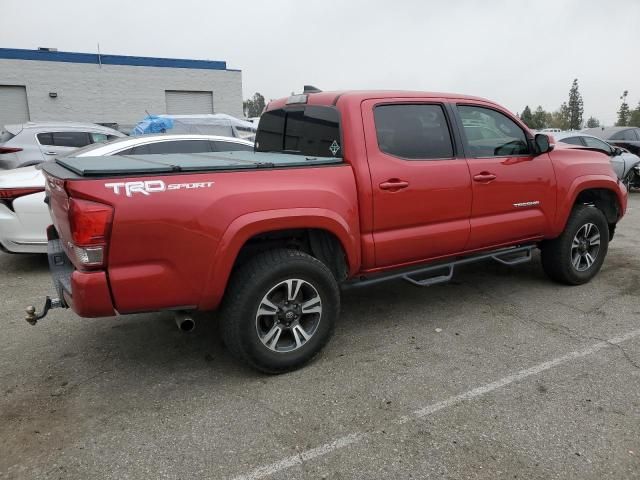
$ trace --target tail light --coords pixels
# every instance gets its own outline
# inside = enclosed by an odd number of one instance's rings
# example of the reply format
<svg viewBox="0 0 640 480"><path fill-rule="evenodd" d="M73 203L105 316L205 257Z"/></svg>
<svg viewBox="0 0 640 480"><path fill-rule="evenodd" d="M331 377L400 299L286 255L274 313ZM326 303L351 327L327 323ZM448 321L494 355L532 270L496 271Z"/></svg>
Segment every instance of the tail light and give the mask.
<svg viewBox="0 0 640 480"><path fill-rule="evenodd" d="M111 206L81 199L69 198L69 221L72 241L67 245L75 259L83 266L92 267L104 266L107 244L112 224L113 210Z"/></svg>
<svg viewBox="0 0 640 480"><path fill-rule="evenodd" d="M22 148L14 147L4 147L0 146L0 154L16 153L21 151L23 150Z"/></svg>
<svg viewBox="0 0 640 480"><path fill-rule="evenodd" d="M44 191L44 187L28 187L26 188L0 188L0 203L4 203L9 209L13 210L13 201L20 197L37 193Z"/></svg>

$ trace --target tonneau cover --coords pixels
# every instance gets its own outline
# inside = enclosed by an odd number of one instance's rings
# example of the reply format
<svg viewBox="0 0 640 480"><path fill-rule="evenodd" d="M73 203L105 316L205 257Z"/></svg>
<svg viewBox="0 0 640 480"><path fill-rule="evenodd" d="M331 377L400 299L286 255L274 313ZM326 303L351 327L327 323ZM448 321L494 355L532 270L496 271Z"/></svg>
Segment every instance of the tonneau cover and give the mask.
<svg viewBox="0 0 640 480"><path fill-rule="evenodd" d="M175 172L202 172L209 171L312 166L343 163L341 158L323 157L308 157L292 154L259 152L232 151L228 152L180 154L137 155L93 157L70 157L56 158L55 163L82 177L121 176L135 174L163 174Z"/></svg>

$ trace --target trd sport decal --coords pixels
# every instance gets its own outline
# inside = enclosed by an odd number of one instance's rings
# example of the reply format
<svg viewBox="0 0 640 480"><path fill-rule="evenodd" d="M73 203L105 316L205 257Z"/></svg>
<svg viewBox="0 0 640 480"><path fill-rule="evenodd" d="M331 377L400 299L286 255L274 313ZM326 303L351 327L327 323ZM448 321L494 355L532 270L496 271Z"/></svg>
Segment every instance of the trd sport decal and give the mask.
<svg viewBox="0 0 640 480"><path fill-rule="evenodd" d="M186 190L202 188L209 188L213 186L214 182L186 183L181 183L165 184L165 182L161 180L151 180L147 181L122 182L106 183L105 187L113 190L116 195L119 195L124 192L127 197L132 197L136 192L147 196L153 193L162 192L172 190Z"/></svg>

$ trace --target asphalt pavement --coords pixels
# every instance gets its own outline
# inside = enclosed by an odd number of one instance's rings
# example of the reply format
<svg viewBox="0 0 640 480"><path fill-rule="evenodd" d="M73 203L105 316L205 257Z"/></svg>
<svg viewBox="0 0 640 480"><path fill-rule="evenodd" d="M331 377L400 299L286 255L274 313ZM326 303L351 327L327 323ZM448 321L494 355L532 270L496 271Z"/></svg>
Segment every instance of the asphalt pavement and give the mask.
<svg viewBox="0 0 640 480"><path fill-rule="evenodd" d="M390 479L639 479L640 471L640 193L631 194L629 212L619 226L601 273L588 285L567 288L550 282L543 274L537 253L532 263L513 267L488 262L459 268L450 284L421 289L399 281L344 293L342 315L333 340L315 361L297 372L266 377L231 359L218 338L216 315L199 314L197 328L191 335L179 332L170 313L152 313L104 319L82 319L65 310L56 310L34 328L23 320L26 305L42 303L44 295L53 293L44 256L0 254L0 479Z"/></svg>

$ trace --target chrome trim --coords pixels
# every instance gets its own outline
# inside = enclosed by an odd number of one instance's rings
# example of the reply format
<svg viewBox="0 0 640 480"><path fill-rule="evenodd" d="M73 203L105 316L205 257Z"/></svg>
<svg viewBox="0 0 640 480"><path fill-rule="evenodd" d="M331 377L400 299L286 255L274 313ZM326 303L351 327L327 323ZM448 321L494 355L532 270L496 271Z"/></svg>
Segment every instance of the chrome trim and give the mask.
<svg viewBox="0 0 640 480"><path fill-rule="evenodd" d="M540 204L540 201L526 201L528 202L524 202L514 203L513 206L517 208L523 208L527 207L536 206Z"/></svg>

